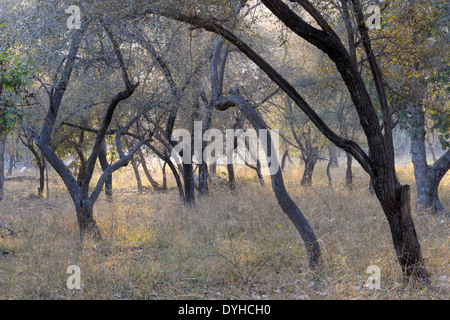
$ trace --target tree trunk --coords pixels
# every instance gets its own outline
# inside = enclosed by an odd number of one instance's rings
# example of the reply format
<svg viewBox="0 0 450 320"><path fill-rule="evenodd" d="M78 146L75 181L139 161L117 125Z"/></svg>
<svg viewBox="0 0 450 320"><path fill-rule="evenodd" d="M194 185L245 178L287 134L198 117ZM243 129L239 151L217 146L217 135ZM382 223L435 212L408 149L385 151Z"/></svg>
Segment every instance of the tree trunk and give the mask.
<svg viewBox="0 0 450 320"><path fill-rule="evenodd" d="M352 162L353 158L351 154L347 152L346 153L347 159L347 163L346 176L345 183L346 187L350 189L351 191L353 188L353 181L352 166Z"/></svg>
<svg viewBox="0 0 450 320"><path fill-rule="evenodd" d="M328 147L329 151L330 161L330 168L337 168L339 167L338 158L338 149L334 144L330 144Z"/></svg>
<svg viewBox="0 0 450 320"><path fill-rule="evenodd" d="M92 236L96 240L101 240L101 234L100 230L95 221L93 213L93 204L87 199L85 200L81 200L79 205L76 206L76 211L78 223L80 234L82 241L86 235Z"/></svg>
<svg viewBox="0 0 450 320"><path fill-rule="evenodd" d="M9 177L12 173L14 166L15 168L16 158L16 153L13 149L11 153L10 152L9 163L9 167L7 173L7 174Z"/></svg>
<svg viewBox="0 0 450 320"><path fill-rule="evenodd" d="M166 167L167 163L165 161L164 164L163 164L161 169L163 177L162 191L163 190L167 190L168 186L167 188L167 180Z"/></svg>
<svg viewBox="0 0 450 320"><path fill-rule="evenodd" d="M420 106L413 106L411 109L411 113L417 126L411 138L411 155L414 168L414 172L417 189L417 199L416 208L421 212L438 213L446 210L439 198L438 193L439 184L443 176L438 173L434 166L427 165L425 137L426 133L424 128L425 122L424 112Z"/></svg>
<svg viewBox="0 0 450 320"><path fill-rule="evenodd" d="M98 155L102 170L105 171L110 165L107 160L106 146L105 143L102 143L100 150ZM105 194L107 201L111 201L113 196L112 179L112 174L111 174L106 178L104 187L105 189Z"/></svg>
<svg viewBox="0 0 450 320"><path fill-rule="evenodd" d="M288 159L289 155L288 150L285 150L282 156L281 165L281 170L284 171L286 166L286 160Z"/></svg>
<svg viewBox="0 0 450 320"><path fill-rule="evenodd" d="M40 158L38 162L37 160L37 163L39 171L39 181L38 194L39 198L43 198L43 196L45 185L45 163Z"/></svg>
<svg viewBox="0 0 450 320"><path fill-rule="evenodd" d="M228 179L229 185L231 190L234 190L236 186L235 183L234 165L231 163L227 164Z"/></svg>
<svg viewBox="0 0 450 320"><path fill-rule="evenodd" d="M199 166L199 178L198 187L199 195L202 196L208 195L208 166L205 160L203 160L201 164Z"/></svg>
<svg viewBox="0 0 450 320"><path fill-rule="evenodd" d="M6 139L7 135L5 133L2 138L2 136L0 136L0 201L4 201L4 188L5 176L4 163L6 147Z"/></svg>
<svg viewBox="0 0 450 320"><path fill-rule="evenodd" d="M299 208L290 196L285 187L282 171L279 167L279 163L276 155L274 155L275 151L274 145L272 142L271 136L264 121L252 106L248 105L244 97L240 109L247 117L256 131L257 131L267 158L267 163L271 163L272 168L269 168L273 190L277 199L277 201L283 211L289 218L292 222L305 243L306 250L310 267L314 269L321 263L321 250L316 236L311 226ZM265 130L267 136L262 139L261 135L261 130Z"/></svg>
<svg viewBox="0 0 450 320"><path fill-rule="evenodd" d="M312 178L314 169L318 159L319 153L318 148L313 148L310 152L305 160L305 168L301 182L302 187L303 186L312 186Z"/></svg>
<svg viewBox="0 0 450 320"><path fill-rule="evenodd" d="M138 165L137 165L135 160L134 157L131 161L131 163L135 176L137 184L138 192L140 195L143 191L143 187L141 177L140 177Z"/></svg>
<svg viewBox="0 0 450 320"><path fill-rule="evenodd" d="M326 170L327 177L328 179L329 187L332 187L332 183L331 168L333 166L333 162L331 158L330 159L327 165Z"/></svg>
<svg viewBox="0 0 450 320"><path fill-rule="evenodd" d="M393 195L386 194L385 189L391 189L383 183L382 179L378 179L378 181L374 180L374 186L378 199L379 199L389 223L393 242L397 257L403 273L404 281L409 282L413 285L425 286L429 284L429 276L425 268L420 246L411 214L410 201L410 187L407 185L398 186ZM392 196L393 202L386 198L386 196Z"/></svg>
<svg viewBox="0 0 450 320"><path fill-rule="evenodd" d="M195 203L195 185L194 180L193 165L191 164L183 163L183 175L185 191L185 203L189 205L194 205Z"/></svg>
<svg viewBox="0 0 450 320"><path fill-rule="evenodd" d="M256 168L257 175L261 186L265 186L265 183L264 178L262 174L261 168L261 164L259 160L260 159L257 159Z"/></svg>
<svg viewBox="0 0 450 320"><path fill-rule="evenodd" d="M144 155L143 155L142 151L138 150L137 153L138 158L139 156L139 161L143 168L145 176L146 176L151 185L154 190L155 191L159 191L166 190L168 186L164 187L164 183L163 182L163 186L160 186L158 182L152 177L150 172L147 166ZM163 178L165 175L165 168L163 171Z"/></svg>

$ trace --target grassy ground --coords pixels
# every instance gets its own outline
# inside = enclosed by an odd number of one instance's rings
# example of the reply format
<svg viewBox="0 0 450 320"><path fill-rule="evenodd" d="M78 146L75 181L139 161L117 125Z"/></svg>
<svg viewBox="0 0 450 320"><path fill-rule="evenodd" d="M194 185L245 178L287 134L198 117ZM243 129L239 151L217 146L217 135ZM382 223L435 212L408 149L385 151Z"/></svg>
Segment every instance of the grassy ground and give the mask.
<svg viewBox="0 0 450 320"><path fill-rule="evenodd" d="M285 174L289 192L307 217L320 240L325 265L315 273L308 270L304 247L298 234L278 205L266 177L266 187L260 187L252 171L238 170L238 188L233 193L220 184L211 187L211 196L197 200L197 206L192 209L181 206L176 190L165 193L148 192L139 195L135 191L135 180L131 169L119 172L114 178L115 197L112 203L106 202L102 194L95 207L95 214L104 238L99 243L87 242L81 251L73 205L62 184L54 175L51 180L51 195L48 201L28 197L37 187L36 182L6 182L7 201L0 203L0 221L12 229L21 231L17 236L0 239L0 249L10 252L0 257L0 299L449 299L449 216L432 216L413 214L427 268L431 272L432 286L419 291L401 283L401 273L390 238L389 228L377 200L369 194L367 177L359 168L355 168L355 190L349 191L343 187L344 169L333 169L335 184L332 189L326 185L324 167L319 166L315 172L313 188L306 188L299 185L302 168L292 168ZM69 265L77 265L81 268L82 290L69 290L66 286ZM381 290L370 290L364 286L369 276L366 271L370 265L377 265L381 271ZM441 183L440 195L446 207L450 208L450 174ZM412 168L409 164L398 168L401 182L413 184ZM413 203L416 192L412 187Z"/></svg>

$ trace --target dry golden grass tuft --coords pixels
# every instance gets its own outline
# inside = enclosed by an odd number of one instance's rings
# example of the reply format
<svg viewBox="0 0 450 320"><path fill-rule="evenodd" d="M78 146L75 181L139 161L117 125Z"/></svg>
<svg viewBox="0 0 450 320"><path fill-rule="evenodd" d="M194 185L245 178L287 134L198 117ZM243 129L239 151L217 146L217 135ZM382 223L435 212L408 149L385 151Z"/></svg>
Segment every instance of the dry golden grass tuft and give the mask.
<svg viewBox="0 0 450 320"><path fill-rule="evenodd" d="M115 199L109 203L101 196L95 207L95 215L104 236L100 242L86 242L81 249L73 206L61 182L54 176L51 182L51 196L49 200L28 198L35 188L35 181L7 182L6 191L9 196L0 206L0 221L21 232L14 237L0 238L0 249L9 253L0 258L0 299L448 299L450 285L448 216L413 215L427 266L431 273L432 286L420 291L401 283L401 274L390 238L389 228L377 200L369 194L367 177L360 169L355 168L355 187L352 192L343 187L344 169L333 169L334 188L328 187L323 166L319 166L315 172L313 188L299 186L302 168L291 168L285 173L288 190L309 220L321 242L324 264L316 273L308 269L305 252L301 239L290 222L280 209L271 190L269 177L265 177L267 186L261 187L253 172L245 169L238 170L238 187L233 193L218 184L208 197L197 199L196 208L187 208L181 205L176 190L165 193L149 192L137 195L132 170L124 170L114 176ZM70 290L66 288L67 269L71 264L81 267L82 290ZM369 276L366 271L371 264L381 268L381 290L370 290L364 286ZM450 208L450 178L448 174L441 184L440 195L445 205ZM413 184L412 166L399 167L399 176L402 182Z"/></svg>

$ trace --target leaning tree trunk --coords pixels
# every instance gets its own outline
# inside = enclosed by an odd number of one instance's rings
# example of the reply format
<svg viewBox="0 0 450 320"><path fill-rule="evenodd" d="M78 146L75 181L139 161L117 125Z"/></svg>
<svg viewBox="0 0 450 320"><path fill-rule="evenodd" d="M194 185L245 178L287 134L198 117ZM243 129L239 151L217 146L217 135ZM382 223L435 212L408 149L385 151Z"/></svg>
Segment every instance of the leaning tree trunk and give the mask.
<svg viewBox="0 0 450 320"><path fill-rule="evenodd" d="M219 110L225 110L232 106L238 106L257 132L263 148L265 152L269 169L272 184L272 188L275 194L278 204L294 225L304 242L310 267L314 269L321 263L321 250L316 236L311 226L299 208L290 196L285 187L282 171L280 169L278 158L272 142L271 136L263 119L241 94L230 88L231 96L219 101L215 107Z"/></svg>
<svg viewBox="0 0 450 320"><path fill-rule="evenodd" d="M271 139L271 136L264 121L255 110L253 107L247 104L241 104L240 109L247 117L256 131L257 131L267 158L267 163L270 164L271 168L269 168L273 191L282 210L287 215L294 225L305 243L307 253L310 267L314 269L321 263L321 250L316 236L311 226L299 208L290 196L285 187L283 176L279 164L275 149ZM263 129L267 131L266 141L263 142L261 135Z"/></svg>

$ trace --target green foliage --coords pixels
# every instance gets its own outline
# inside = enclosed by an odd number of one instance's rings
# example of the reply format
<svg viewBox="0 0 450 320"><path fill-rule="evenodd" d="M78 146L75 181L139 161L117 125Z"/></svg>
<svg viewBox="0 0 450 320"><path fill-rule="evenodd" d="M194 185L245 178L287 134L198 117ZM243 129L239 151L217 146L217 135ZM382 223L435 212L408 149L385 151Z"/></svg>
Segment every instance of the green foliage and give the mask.
<svg viewBox="0 0 450 320"><path fill-rule="evenodd" d="M28 77L31 71L27 64L19 59L10 51L0 51L0 135L2 135L13 129L16 124L22 120L22 113L18 107L18 103L22 97L23 87L28 84Z"/></svg>

